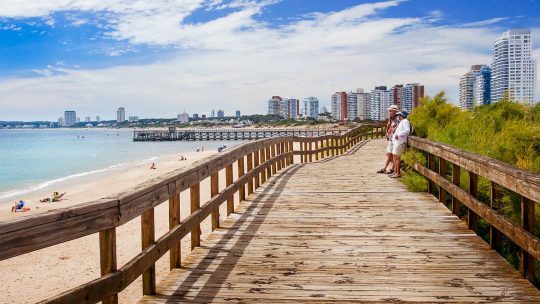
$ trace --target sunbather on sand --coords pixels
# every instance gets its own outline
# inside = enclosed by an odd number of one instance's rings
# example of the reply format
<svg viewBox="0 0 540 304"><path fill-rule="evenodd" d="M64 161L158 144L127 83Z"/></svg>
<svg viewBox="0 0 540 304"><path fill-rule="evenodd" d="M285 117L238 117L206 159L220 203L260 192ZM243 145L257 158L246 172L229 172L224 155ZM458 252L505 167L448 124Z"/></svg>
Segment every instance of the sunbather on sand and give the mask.
<svg viewBox="0 0 540 304"><path fill-rule="evenodd" d="M57 202L61 200L61 198L68 192L65 192L61 194L58 192L54 192L52 197L51 200L53 202Z"/></svg>
<svg viewBox="0 0 540 304"><path fill-rule="evenodd" d="M18 203L14 203L12 207L11 212L25 212L30 211L30 208L26 207L25 209L24 205L25 207L25 202L22 200L21 199Z"/></svg>

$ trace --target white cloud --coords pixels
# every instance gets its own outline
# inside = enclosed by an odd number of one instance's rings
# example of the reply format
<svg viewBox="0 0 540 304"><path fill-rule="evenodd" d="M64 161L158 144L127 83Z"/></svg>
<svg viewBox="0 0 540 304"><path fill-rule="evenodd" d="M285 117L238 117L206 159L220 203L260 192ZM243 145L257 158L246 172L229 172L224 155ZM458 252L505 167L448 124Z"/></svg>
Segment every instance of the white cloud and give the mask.
<svg viewBox="0 0 540 304"><path fill-rule="evenodd" d="M146 65L113 67L105 69L82 70L56 66L34 71L47 77L4 80L0 85L0 108L5 108L10 115L26 119L37 118L44 113L50 113L50 119L60 115L65 108L75 108L84 116L99 115L112 118L118 106L125 106L130 114L146 117L171 116L185 109L189 112L207 113L212 109L222 108L229 113L238 108L244 113L263 113L266 109L266 100L273 95L289 95L300 97L314 95L327 104L331 93L338 90L350 90L361 87L369 90L376 85L391 85L400 83L419 82L425 84L428 93L433 94L442 89L446 90L452 99L456 98L459 78L473 64L490 63L490 45L500 30L487 28L481 24L455 27L433 25L434 13L422 18L380 18L377 12L400 4L399 0L359 5L337 12L311 14L305 18L277 28L268 26L255 18L270 2L236 1L226 4L219 0L182 2L178 7L172 2L156 2L136 1L124 12L126 1L95 1L91 7L86 1L66 1L55 8L45 5L36 5L33 10L45 17L60 9L88 6L85 10L114 12L116 18L103 31L115 39L128 40L131 44L174 45L178 48L178 55ZM202 7L218 9L224 5L236 5L241 8L221 18L202 23L188 24L181 22L191 12ZM111 48L102 50L110 55L120 55L123 50Z"/></svg>

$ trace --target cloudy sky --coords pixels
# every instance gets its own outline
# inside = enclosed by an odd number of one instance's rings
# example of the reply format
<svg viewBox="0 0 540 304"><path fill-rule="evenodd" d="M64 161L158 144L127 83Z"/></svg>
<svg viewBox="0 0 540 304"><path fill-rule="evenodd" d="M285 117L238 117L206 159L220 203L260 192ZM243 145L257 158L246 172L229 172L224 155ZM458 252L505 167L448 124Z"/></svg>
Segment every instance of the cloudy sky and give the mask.
<svg viewBox="0 0 540 304"><path fill-rule="evenodd" d="M0 120L54 120L68 109L75 109L80 117L100 115L104 119L114 119L117 107L124 106L128 114L143 117L172 117L181 112L208 114L211 109L223 109L228 115L238 108L244 113L266 113L266 100L273 95L298 97L316 96L327 106L332 92L359 88L370 89L377 85L419 82L425 85L429 95L444 89L452 101L456 102L459 77L473 64L490 64L491 42L508 28L533 28L534 57L540 58L540 3L534 0L481 0L469 1L447 0L371 1L335 0L152 0L1 0L0 5Z"/></svg>

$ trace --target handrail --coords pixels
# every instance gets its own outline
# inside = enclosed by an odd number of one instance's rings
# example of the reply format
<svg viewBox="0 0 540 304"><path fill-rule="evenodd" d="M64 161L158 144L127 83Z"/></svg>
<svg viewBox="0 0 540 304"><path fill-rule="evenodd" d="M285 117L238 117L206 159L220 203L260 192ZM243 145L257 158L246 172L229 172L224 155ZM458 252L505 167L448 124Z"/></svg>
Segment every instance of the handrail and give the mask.
<svg viewBox="0 0 540 304"><path fill-rule="evenodd" d="M439 201L446 202L446 192L452 196L452 212L459 216L461 206L464 205L468 211L467 221L470 229L476 232L477 228L478 217L483 218L490 226L490 244L492 249L500 249L501 233L521 248L520 270L523 276L532 281L535 274L535 259L540 259L540 239L534 235L535 223L535 203L540 202L540 175L518 168L497 160L462 150L447 144L436 142L423 138L412 136L408 139L409 147L425 152L427 159L427 167L417 162L408 165L428 179L428 193L434 193L435 186L439 186ZM500 198L500 191L501 187L512 191L521 196L521 225L518 225L507 219L495 209L497 202ZM478 200L478 175L491 181L491 201L489 206ZM467 192L460 188L460 179L461 169L465 169L468 173L469 179ZM452 162L452 181L447 180L447 162ZM439 158L439 167L437 173L435 166L435 157Z"/></svg>
<svg viewBox="0 0 540 304"><path fill-rule="evenodd" d="M192 237L192 249L200 245L200 224L208 216L212 215L212 230L219 227L219 206L227 201L227 215L233 211L234 205L233 196L237 191L241 200L245 200L247 187L247 195L251 193L278 171L294 163L294 156L299 154L301 163L311 162L313 158L318 159L342 154L364 139L384 136L384 127L379 124L359 126L340 135L328 135L310 138L300 137L281 137L258 140L235 147L225 152L194 163L186 168L179 169L146 182L113 196L92 201L87 204L55 210L25 217L0 224L0 260L16 256L99 232L101 277L44 301L46 303L95 303L101 301L105 303L116 303L118 293L124 289L138 277L143 275L143 294L155 294L155 262L169 251L171 256L171 268L180 266L180 253L179 242L190 232ZM130 261L118 270L116 266L116 228L140 216L141 218L141 237L144 249ZM154 240L154 207L169 200L169 216L170 230L158 239ZM180 221L179 216L179 193L189 189L192 212L190 216ZM200 181L210 177L212 198L200 207ZM226 188L218 193L218 172L226 169ZM237 180L233 180L233 172L232 167L235 162L238 166ZM294 143L300 144L300 151L294 151ZM243 171L247 161L247 172Z"/></svg>

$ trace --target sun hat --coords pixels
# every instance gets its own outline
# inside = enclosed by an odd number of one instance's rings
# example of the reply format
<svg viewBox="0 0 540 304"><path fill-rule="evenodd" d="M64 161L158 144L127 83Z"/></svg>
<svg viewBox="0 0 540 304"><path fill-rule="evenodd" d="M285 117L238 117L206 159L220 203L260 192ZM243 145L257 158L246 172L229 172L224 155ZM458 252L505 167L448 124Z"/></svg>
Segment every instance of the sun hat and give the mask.
<svg viewBox="0 0 540 304"><path fill-rule="evenodd" d="M388 108L386 109L389 111L393 111L397 112L399 111L399 107L398 109L397 105L392 105Z"/></svg>
<svg viewBox="0 0 540 304"><path fill-rule="evenodd" d="M396 115L401 116L404 118L408 118L406 117L408 116L406 112L405 112L399 111L401 112L397 112Z"/></svg>

